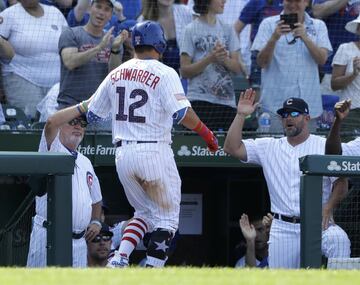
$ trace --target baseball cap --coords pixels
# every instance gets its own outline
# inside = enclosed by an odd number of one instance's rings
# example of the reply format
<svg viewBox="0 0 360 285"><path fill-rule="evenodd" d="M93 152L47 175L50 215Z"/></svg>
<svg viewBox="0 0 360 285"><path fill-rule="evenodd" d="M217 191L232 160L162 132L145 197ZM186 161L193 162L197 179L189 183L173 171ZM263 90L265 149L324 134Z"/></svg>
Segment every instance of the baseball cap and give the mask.
<svg viewBox="0 0 360 285"><path fill-rule="evenodd" d="M283 106L283 107L277 110L277 112L280 116L281 115L288 110L297 111L302 113L309 114L309 110L308 105L303 99L299 98L291 97L284 101Z"/></svg>
<svg viewBox="0 0 360 285"><path fill-rule="evenodd" d="M103 0L109 2L110 3L112 7L114 7L117 1L115 0ZM100 0L91 0L91 5L95 2L102 1Z"/></svg>
<svg viewBox="0 0 360 285"><path fill-rule="evenodd" d="M111 232L109 226L107 224L103 223L101 223L102 227L100 231L100 234L104 234L108 235L112 237L113 236L113 232Z"/></svg>
<svg viewBox="0 0 360 285"><path fill-rule="evenodd" d="M134 26L138 23L137 22L136 20L128 19L123 21L122 21L118 27L119 31L126 30L130 32L133 27Z"/></svg>
<svg viewBox="0 0 360 285"><path fill-rule="evenodd" d="M345 29L349 32L356 34L358 34L357 30L358 28L358 26L360 22L360 15L354 20L350 21L346 24Z"/></svg>

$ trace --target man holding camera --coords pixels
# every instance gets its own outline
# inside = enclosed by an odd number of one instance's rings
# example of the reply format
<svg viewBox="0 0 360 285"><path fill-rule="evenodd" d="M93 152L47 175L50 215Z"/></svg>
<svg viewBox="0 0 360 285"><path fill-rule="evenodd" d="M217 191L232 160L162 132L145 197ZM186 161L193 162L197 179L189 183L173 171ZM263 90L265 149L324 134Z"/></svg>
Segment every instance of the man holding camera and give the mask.
<svg viewBox="0 0 360 285"><path fill-rule="evenodd" d="M310 116L314 119L322 114L322 105L318 69L318 65L323 65L332 51L326 26L322 20L314 19L309 16L305 11L307 4L307 0L283 0L284 9L280 15L269 17L263 20L260 26L252 47L252 51L258 51L257 62L262 69L261 97L260 101L263 111L269 112L272 120L270 132L282 132L282 126L280 120L276 114L276 106L281 105L284 100L289 96L298 97L308 102L311 111ZM310 120L310 131L316 130L316 119Z"/></svg>

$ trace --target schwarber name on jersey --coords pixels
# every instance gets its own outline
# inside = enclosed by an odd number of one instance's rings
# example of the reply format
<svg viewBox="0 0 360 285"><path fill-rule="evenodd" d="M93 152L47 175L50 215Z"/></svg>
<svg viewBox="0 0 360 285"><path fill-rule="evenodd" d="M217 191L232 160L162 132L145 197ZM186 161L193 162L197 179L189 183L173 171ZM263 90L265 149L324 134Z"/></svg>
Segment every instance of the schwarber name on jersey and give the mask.
<svg viewBox="0 0 360 285"><path fill-rule="evenodd" d="M171 143L171 130L173 122L172 118L173 114L183 108L191 106L189 101L186 99L182 85L178 75L175 70L154 59L131 59L121 65L110 73L101 84L95 93L89 107L89 111L102 118L106 118L111 111L113 124L113 143L121 140L134 141L154 141Z"/></svg>

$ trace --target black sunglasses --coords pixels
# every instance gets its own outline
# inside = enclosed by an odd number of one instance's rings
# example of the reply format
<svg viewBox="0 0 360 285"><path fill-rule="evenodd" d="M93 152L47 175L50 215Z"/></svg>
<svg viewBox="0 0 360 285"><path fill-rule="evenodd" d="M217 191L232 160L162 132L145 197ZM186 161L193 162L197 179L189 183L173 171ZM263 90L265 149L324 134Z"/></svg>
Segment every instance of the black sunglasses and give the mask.
<svg viewBox="0 0 360 285"><path fill-rule="evenodd" d="M295 118L301 115L303 113L296 111L292 111L294 112L283 112L281 115L282 118L286 118L290 116L291 118Z"/></svg>
<svg viewBox="0 0 360 285"><path fill-rule="evenodd" d="M88 124L87 121L86 121L82 119L76 118L67 123L70 124L68 125L74 126L78 124L81 124L79 125L83 128L86 128Z"/></svg>
<svg viewBox="0 0 360 285"><path fill-rule="evenodd" d="M97 243L101 241L101 240L105 242L106 242L110 241L112 237L109 235L97 235L92 241L93 243Z"/></svg>

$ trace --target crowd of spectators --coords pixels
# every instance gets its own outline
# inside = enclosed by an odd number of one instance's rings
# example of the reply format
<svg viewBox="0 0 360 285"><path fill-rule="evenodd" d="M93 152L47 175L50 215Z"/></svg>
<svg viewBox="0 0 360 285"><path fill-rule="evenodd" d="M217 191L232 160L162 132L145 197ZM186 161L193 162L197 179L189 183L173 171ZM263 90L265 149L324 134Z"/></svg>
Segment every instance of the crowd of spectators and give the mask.
<svg viewBox="0 0 360 285"><path fill-rule="evenodd" d="M268 111L271 116L271 132L282 132L278 117L273 108L289 96L298 97L308 101L312 120L311 131L317 131L327 96L332 95L331 103L346 97L353 100L351 115L346 120L344 130L357 132L359 119L357 94L359 90L358 64L360 55L358 20L358 1L338 0L238 0L215 0L209 1L191 0L45 0L0 1L0 48L1 70L0 103L17 107L24 112L30 122L43 121L58 108L77 103L91 96L101 81L113 67L133 57L133 49L128 37L136 22L147 20L158 21L163 27L167 40L167 47L161 60L176 70L182 78L184 89L202 120L215 130L227 130L234 115L237 97L236 80L243 78L257 91L260 108L257 115ZM297 14L297 23L291 27L285 22L281 22L282 14ZM110 8L106 11L101 9L101 3L107 3ZM97 32L91 30L94 25Z"/></svg>

